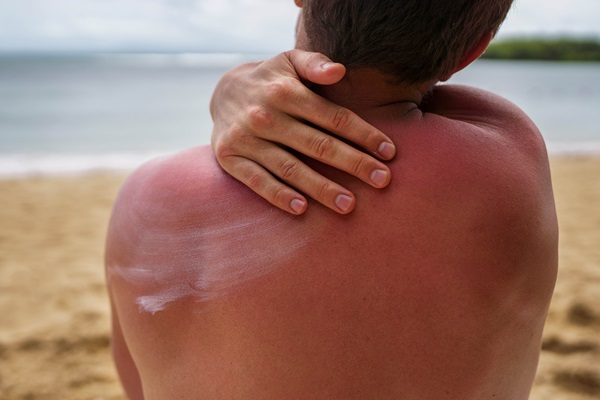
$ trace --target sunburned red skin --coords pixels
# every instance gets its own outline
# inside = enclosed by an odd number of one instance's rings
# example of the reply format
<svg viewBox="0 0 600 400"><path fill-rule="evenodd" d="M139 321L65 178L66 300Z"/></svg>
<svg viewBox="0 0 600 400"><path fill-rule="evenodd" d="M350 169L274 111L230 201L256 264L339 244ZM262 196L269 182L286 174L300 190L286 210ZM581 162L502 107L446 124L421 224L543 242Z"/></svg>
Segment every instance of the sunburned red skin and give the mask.
<svg viewBox="0 0 600 400"><path fill-rule="evenodd" d="M117 365L129 394L144 391L146 399L333 399L379 399L526 400L535 374L543 326L556 277L557 259L557 228L547 156L538 130L517 107L492 94L466 87L446 86L437 88L421 109L400 104L371 108L348 103L365 120L390 135L402 152L389 166L394 178L387 190L373 190L350 176L307 160L311 166L357 193L357 207L352 214L341 216L314 202L303 217L293 217L271 206L220 170L208 148L196 148L141 168L127 183L116 205L108 237L107 260L110 292L114 310Z"/></svg>
<svg viewBox="0 0 600 400"><path fill-rule="evenodd" d="M135 203L135 207L125 207L116 210L111 230L119 231L122 241L118 244L119 248L137 249L134 256L123 265L107 259L107 271L109 280L119 279L125 281L140 294L136 301L141 312L155 313L166 309L171 303L190 297L199 302L209 301L234 291L242 284L269 274L299 249L308 239L310 235L299 235L300 229L293 216L278 212L266 203L253 202L251 207L244 208L243 203L254 196L235 182L228 182L224 185L214 185L220 180L228 180L222 171L215 169L210 149L206 147L185 151L170 158L161 158L149 163L130 179L135 189L123 191L117 203ZM199 159L195 171L215 170L209 177L199 174L192 179L182 179L179 162L173 165L171 159L190 161L195 158ZM141 174L148 179L160 174L162 182L149 187L139 184ZM280 246L272 246L267 242L257 249L260 239L274 236L278 237ZM244 212L229 212L221 206L230 203L238 204ZM198 216L194 212L201 207L204 223L196 226ZM211 194L210 202L204 200L201 193L193 193L200 189ZM268 253L270 263L264 263L264 250ZM237 213L234 221L228 218ZM186 257L179 257L184 252Z"/></svg>

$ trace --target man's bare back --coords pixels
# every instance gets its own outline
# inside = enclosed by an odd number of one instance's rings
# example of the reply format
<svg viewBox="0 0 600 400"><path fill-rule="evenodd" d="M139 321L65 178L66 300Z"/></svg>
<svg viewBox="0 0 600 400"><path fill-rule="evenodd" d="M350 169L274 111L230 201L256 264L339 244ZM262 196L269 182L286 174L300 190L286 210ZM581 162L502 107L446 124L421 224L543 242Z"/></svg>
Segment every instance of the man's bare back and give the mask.
<svg viewBox="0 0 600 400"><path fill-rule="evenodd" d="M389 166L395 179L385 191L373 191L343 173L312 163L313 167L356 193L358 206L351 215L341 216L315 204L303 217L293 217L267 204L220 170L209 148L196 148L145 165L128 180L117 201L108 237L107 272L114 316L115 359L130 396L148 399L474 399L527 399L536 368L542 329L555 280L557 264L557 227L547 158L540 134L520 109L495 96L469 87L437 86L431 102L420 109L399 104L355 111L364 119L391 136L401 153Z"/></svg>

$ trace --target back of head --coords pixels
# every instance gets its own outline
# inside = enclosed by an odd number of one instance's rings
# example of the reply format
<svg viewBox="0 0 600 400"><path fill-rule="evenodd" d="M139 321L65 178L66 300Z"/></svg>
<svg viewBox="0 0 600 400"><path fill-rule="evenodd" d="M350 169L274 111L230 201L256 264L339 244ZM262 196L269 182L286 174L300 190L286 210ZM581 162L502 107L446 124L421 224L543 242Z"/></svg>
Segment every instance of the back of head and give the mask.
<svg viewBox="0 0 600 400"><path fill-rule="evenodd" d="M486 33L497 31L511 7L513 0L303 0L303 19L309 50L320 52L350 68L375 68L388 75L397 83L422 83L451 74L461 61Z"/></svg>

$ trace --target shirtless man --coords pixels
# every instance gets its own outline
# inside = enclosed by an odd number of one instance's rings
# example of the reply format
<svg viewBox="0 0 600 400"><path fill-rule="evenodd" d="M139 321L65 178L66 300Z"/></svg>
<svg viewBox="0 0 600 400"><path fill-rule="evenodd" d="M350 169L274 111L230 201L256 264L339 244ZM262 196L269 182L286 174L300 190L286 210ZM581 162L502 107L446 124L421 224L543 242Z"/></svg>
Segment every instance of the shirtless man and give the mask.
<svg viewBox="0 0 600 400"><path fill-rule="evenodd" d="M391 399L520 400L528 398L538 359L542 329L554 285L557 263L557 227L546 151L538 130L516 106L494 95L473 88L433 85L480 56L510 6L510 1L303 0L297 48L320 51L349 66L346 76L336 85L314 87L315 92L351 110L380 131L359 141L377 152L386 132L402 154L386 166L356 154L333 139L320 140L315 153L344 168L344 162L331 149L364 161L354 174L386 190L372 190L347 174L298 155L305 164L282 175L294 181L294 170L312 168L308 189L329 181L319 193L327 207L351 214L340 215L316 203L299 218L268 204L221 170L208 147L196 148L148 163L131 176L119 195L109 229L106 261L113 316L113 345L116 364L129 399ZM269 180L253 161L234 155L230 145L219 156L241 164L231 168L282 208L293 210L292 200L299 200L305 212L304 197ZM427 54L438 35L447 40L437 64ZM253 119L270 127L272 115L263 106L253 106ZM419 51L406 57L414 68L387 68L412 46ZM288 160L261 138L250 137L246 143L260 144L278 159ZM371 64L374 52L355 61L352 56L375 49L384 57ZM274 163L273 172L290 171L292 163ZM295 52L298 70L311 65ZM336 43L352 47L342 56Z"/></svg>

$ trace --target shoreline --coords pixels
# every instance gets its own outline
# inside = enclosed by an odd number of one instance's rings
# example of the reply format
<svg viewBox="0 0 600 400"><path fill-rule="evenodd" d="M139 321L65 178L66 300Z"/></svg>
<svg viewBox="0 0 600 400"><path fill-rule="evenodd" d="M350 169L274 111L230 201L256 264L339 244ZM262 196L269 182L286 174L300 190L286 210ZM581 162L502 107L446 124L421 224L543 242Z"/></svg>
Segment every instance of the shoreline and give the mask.
<svg viewBox="0 0 600 400"><path fill-rule="evenodd" d="M128 171L93 172L6 178L0 179L0 273L0 397L7 400L29 398L55 400L124 400L110 356L109 343L109 307L104 283L103 256L104 239L113 200ZM559 399L584 400L600 395L600 253L600 155L562 155L550 157L560 230L560 261L558 281L545 328L542 353L531 400Z"/></svg>
<svg viewBox="0 0 600 400"><path fill-rule="evenodd" d="M109 173L129 173L148 160L176 152L182 149L174 149L169 151L123 152L88 154L0 154L0 180L25 179L33 177L53 177ZM551 142L547 144L548 153L551 159L600 157L600 141L588 141L590 142L556 143Z"/></svg>

